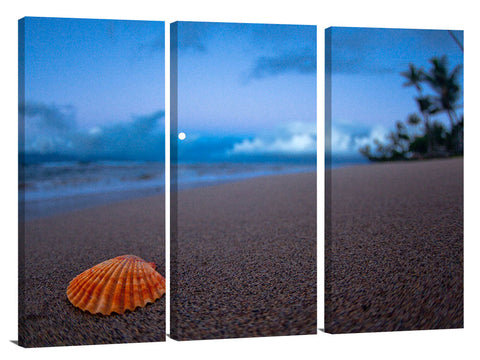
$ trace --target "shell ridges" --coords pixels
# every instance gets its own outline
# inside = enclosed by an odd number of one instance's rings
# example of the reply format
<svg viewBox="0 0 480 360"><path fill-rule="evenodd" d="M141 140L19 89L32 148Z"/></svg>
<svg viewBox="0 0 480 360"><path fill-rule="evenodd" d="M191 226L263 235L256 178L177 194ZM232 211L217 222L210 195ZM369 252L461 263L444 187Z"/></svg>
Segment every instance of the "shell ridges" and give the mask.
<svg viewBox="0 0 480 360"><path fill-rule="evenodd" d="M123 314L127 310L132 311L139 307L143 307L162 297L165 292L165 278L156 271L154 263L149 263L134 255L124 255L103 262L81 273L71 281L67 289L67 297L72 304L82 310L95 314L109 315L113 313Z"/></svg>

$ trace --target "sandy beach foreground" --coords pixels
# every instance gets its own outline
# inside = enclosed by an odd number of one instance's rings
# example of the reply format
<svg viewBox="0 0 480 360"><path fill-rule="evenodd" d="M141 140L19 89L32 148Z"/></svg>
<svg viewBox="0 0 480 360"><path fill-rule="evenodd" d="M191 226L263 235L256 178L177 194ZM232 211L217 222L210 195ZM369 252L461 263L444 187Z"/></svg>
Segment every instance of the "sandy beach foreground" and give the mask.
<svg viewBox="0 0 480 360"><path fill-rule="evenodd" d="M326 196L326 277L325 298L326 312L325 325L326 331L331 333L451 328L463 328L463 158L401 163L390 163L335 169L326 174L327 191Z"/></svg>
<svg viewBox="0 0 480 360"><path fill-rule="evenodd" d="M172 214L178 225L178 242L172 242L172 283L171 318L172 337L179 339L191 339L316 333L316 174L310 173L264 177L232 183L180 191L178 212ZM29 221L19 227L24 230L25 248L19 251L25 254L25 279L24 292L20 294L20 302L24 304L24 312L20 311L20 344L27 346L43 346L127 342L161 341L165 339L165 297L153 304L124 315L102 316L84 313L70 304L65 293L69 282L82 271L102 261L123 254L135 254L148 261L156 262L158 271L164 275L164 196L146 198L126 201Z"/></svg>
<svg viewBox="0 0 480 360"><path fill-rule="evenodd" d="M171 241L172 248L171 275L171 332L174 339L184 340L281 335L316 333L316 280L316 173L311 173L296 174L262 177L244 181L196 189L179 191L177 203L173 202L172 215L172 229L176 231Z"/></svg>
<svg viewBox="0 0 480 360"><path fill-rule="evenodd" d="M75 276L96 264L119 255L132 254L139 256L147 261L156 263L158 272L165 276L164 245L164 196L157 196L148 198L126 201L84 210L75 211L43 219L33 220L20 224L20 237L24 236L25 248L20 247L20 254L24 253L25 276L24 291L19 293L20 306L24 304L24 312L20 307L19 322L19 344L23 346L46 346L159 341L165 340L165 297L143 308L121 315L102 316L85 313L71 305L66 296L66 290L69 283Z"/></svg>

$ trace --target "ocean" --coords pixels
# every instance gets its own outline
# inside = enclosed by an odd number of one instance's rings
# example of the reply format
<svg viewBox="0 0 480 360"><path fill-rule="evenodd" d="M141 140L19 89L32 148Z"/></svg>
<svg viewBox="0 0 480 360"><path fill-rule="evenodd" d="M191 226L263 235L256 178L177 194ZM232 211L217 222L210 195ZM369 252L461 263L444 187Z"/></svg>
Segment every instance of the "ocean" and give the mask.
<svg viewBox="0 0 480 360"><path fill-rule="evenodd" d="M123 161L93 161L89 162L73 161L49 161L23 165L19 165L19 172L24 174L19 183L19 213L20 219L30 220L119 201L164 194L165 188L165 171L163 162ZM216 163L182 163L177 166L177 182L172 184L172 190L176 185L179 190L241 180L261 176L292 173L316 171L316 164L304 164L271 162L251 163L220 162Z"/></svg>
<svg viewBox="0 0 480 360"><path fill-rule="evenodd" d="M325 159L325 165L327 169L331 169L355 165L364 165L372 163L368 159L361 155L356 153L342 154L334 153L329 156L327 152Z"/></svg>
<svg viewBox="0 0 480 360"><path fill-rule="evenodd" d="M72 161L54 161L19 165L19 172L24 174L19 182L19 216L24 216L26 220L49 216L73 210L81 209L117 201L159 194L163 194L165 186L164 162L110 161L94 161L90 162Z"/></svg>
<svg viewBox="0 0 480 360"><path fill-rule="evenodd" d="M24 174L19 183L19 218L27 220L50 216L70 211L102 205L118 201L164 194L165 188L165 175L164 162L146 161L37 161L32 164L19 164L19 172ZM191 188L213 185L263 176L316 171L316 165L311 163L263 161L264 162L194 162L177 164L177 182L172 182L171 189L181 190ZM368 164L369 161L361 157L345 157L333 156L331 168L360 164Z"/></svg>

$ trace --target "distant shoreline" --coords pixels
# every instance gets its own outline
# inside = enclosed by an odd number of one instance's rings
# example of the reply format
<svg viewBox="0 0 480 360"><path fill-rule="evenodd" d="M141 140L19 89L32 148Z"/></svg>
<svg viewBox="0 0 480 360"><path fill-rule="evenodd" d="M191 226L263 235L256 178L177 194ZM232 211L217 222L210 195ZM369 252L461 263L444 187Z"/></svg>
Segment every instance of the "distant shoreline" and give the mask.
<svg viewBox="0 0 480 360"><path fill-rule="evenodd" d="M164 195L165 189L165 185L162 181L157 184L149 180L149 184L139 184L140 186L136 188L128 188L124 190L108 191L93 191L65 196L54 196L49 198L29 199L19 201L19 218L27 221L35 219L46 218L77 210L81 210L123 201L143 198L160 195ZM182 176L182 180L177 188L171 183L171 191L179 190L180 191L235 182L240 182L245 180L269 176L274 176L286 174L294 174L307 172L311 172L314 166L291 168L280 169L276 171L267 169L265 171L229 173L227 172L210 175L207 173L204 177L190 178L186 175ZM26 189L23 188L18 190L20 198L22 193ZM208 164L203 166L208 169ZM212 164L213 170L216 164ZM191 166L198 166L194 164Z"/></svg>
<svg viewBox="0 0 480 360"><path fill-rule="evenodd" d="M128 188L123 190L105 191L96 191L82 194L82 193L65 196L56 196L44 199L40 198L36 199L19 200L19 218L27 221L35 219L46 218L72 211L86 209L95 207L133 199L137 199L160 195L164 195L165 185L163 181L156 184L150 180L148 184L138 184L142 186L135 188ZM240 173L216 178L194 179L181 183L177 189L171 183L171 191L179 190L180 191L197 188L214 186L229 183L244 181L250 179L288 174L297 174L310 172L317 167L311 166L309 167L276 172L254 173ZM365 159L365 162L358 161L354 162L341 162L333 164L331 168L325 168L326 171L331 170L361 166L361 167L382 164L392 164L413 163L427 161L435 161L435 159L427 160L403 161L379 162L371 162ZM19 191L19 198L22 192L26 189L22 187Z"/></svg>
<svg viewBox="0 0 480 360"><path fill-rule="evenodd" d="M130 200L144 198L161 195L164 196L164 186L152 187L154 188L136 189L110 192L106 193L100 193L84 194L71 196L37 200L19 201L19 219L27 221L48 218L78 210L83 210Z"/></svg>
<svg viewBox="0 0 480 360"><path fill-rule="evenodd" d="M172 304L172 325L176 321L175 338L203 338L301 334L315 334L317 329L316 270L316 173L308 173L261 177L213 186L179 191L178 228L180 234L178 252L172 251L179 261L172 264L172 272L179 276L187 276L183 280L172 275L171 286L177 286L178 299L190 299ZM20 316L21 330L20 341L31 346L64 345L118 342L157 341L165 339L165 298L127 314L101 317L93 316L73 307L67 300L65 292L70 280L84 270L104 260L125 254L132 254L157 264L157 270L163 275L165 270L164 255L164 196L154 196L105 205L26 222L22 227L24 236L25 285L22 289L24 308ZM175 272L174 266L186 267L184 272Z"/></svg>

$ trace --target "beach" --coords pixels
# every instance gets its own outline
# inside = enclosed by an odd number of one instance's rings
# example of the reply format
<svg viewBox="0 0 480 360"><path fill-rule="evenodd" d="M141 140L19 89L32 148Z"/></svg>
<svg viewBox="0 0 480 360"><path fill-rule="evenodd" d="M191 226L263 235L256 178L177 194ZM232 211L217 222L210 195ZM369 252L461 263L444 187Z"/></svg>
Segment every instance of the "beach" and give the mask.
<svg viewBox="0 0 480 360"><path fill-rule="evenodd" d="M20 266L24 262L24 273L20 268L19 277L24 279L23 293L19 291L19 344L23 346L50 346L159 341L165 340L165 295L154 303L122 315L114 314L109 316L95 315L81 311L70 303L66 295L67 286L72 279L85 270L103 261L125 254L137 255L148 262L155 262L159 273L165 276L164 225L164 204L165 200L164 195L118 202L29 221L19 224L20 243L24 240L24 247L20 246ZM25 311L20 308L23 302Z"/></svg>
<svg viewBox="0 0 480 360"><path fill-rule="evenodd" d="M172 196L172 228L174 232L171 241L171 335L173 339L183 340L306 334L315 334L317 330L316 313L317 302L316 249L316 172L260 177L247 180L200 188L183 190Z"/></svg>
<svg viewBox="0 0 480 360"><path fill-rule="evenodd" d="M326 190L325 311L325 331L331 333L369 332L401 330L463 328L463 158L424 161L381 163L335 169L326 172Z"/></svg>
<svg viewBox="0 0 480 360"><path fill-rule="evenodd" d="M177 241L172 241L171 275L172 279L171 319L172 337L179 340L316 333L316 173L295 174L259 177L246 180L184 190L172 195L172 199L179 198L178 206L171 216L176 224ZM25 312L20 311L20 345L41 346L160 341L165 340L165 297L143 308L121 315L104 316L85 313L71 305L66 296L67 286L74 277L97 263L124 254L133 254L157 265L157 270L164 276L164 196L152 196L83 209L20 223L20 237L25 237L24 257L25 273L20 272L20 277L25 278L24 295L20 294L20 302L25 304Z"/></svg>

